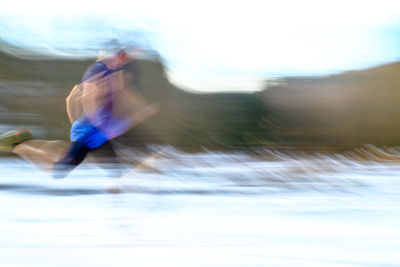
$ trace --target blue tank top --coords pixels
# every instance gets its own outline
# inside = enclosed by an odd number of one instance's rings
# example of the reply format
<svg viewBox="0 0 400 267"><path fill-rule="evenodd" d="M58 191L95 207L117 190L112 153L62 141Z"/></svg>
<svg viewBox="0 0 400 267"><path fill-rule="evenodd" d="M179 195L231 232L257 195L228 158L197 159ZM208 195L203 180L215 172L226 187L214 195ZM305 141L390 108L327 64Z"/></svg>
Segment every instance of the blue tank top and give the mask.
<svg viewBox="0 0 400 267"><path fill-rule="evenodd" d="M82 79L81 82L85 82L86 81L95 75L100 73L103 72L105 73L100 77L98 78L102 78L108 75L121 70L125 68L125 64L121 67L115 69L111 69L106 66L102 61L98 61L94 63L86 70L86 71L84 74Z"/></svg>

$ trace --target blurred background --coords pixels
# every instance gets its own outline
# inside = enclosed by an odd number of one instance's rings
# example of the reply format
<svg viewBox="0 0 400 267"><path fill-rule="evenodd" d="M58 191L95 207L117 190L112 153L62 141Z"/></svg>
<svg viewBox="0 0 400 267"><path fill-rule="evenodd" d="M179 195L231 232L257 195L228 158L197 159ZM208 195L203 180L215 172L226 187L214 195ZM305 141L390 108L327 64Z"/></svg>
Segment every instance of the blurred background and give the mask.
<svg viewBox="0 0 400 267"><path fill-rule="evenodd" d="M120 155L125 161L125 175L120 179L110 179L108 172L89 161L78 168L65 180L55 181L32 165L6 153L1 154L0 195L1 200L0 241L2 266L32 266L32 262L41 266L132 266L132 261L142 266L311 266L398 266L399 230L400 146L400 2L386 0L374 1L210 1L82 1L54 2L40 1L7 1L0 10L0 133L20 127L29 127L37 138L68 140L70 126L65 109L65 99L74 85L79 83L86 68L95 61L103 42L113 39L142 49L136 61L139 90L150 102L159 102L160 112L116 140Z"/></svg>
<svg viewBox="0 0 400 267"><path fill-rule="evenodd" d="M170 144L186 148L213 147L236 147L290 145L346 149L365 144L395 145L399 143L398 105L399 35L399 5L389 1L385 4L374 2L361 4L356 1L321 4L316 1L306 1L299 3L288 1L273 2L229 3L222 1L188 5L178 1L162 4L150 1L127 4L123 2L107 3L81 3L70 1L60 6L44 1L34 3L6 4L0 14L0 61L2 127L26 126L34 128L39 137L67 139L69 126L64 109L64 99L73 85L79 82L85 69L93 62L103 41L113 39L140 47L144 51L139 59L139 87L150 100L160 102L162 112L133 131L126 142Z"/></svg>

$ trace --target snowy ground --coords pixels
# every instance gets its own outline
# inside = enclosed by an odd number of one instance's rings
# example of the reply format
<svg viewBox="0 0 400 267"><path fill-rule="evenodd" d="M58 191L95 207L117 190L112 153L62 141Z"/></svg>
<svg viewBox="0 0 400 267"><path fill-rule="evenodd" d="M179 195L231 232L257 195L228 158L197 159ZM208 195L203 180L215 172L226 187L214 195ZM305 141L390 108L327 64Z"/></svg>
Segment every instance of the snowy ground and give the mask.
<svg viewBox="0 0 400 267"><path fill-rule="evenodd" d="M149 172L135 167L121 179L110 178L104 170L90 164L83 165L64 180L53 180L49 175L18 159L9 159L0 161L1 170L0 181L0 266L221 266L400 266L400 205L400 164L384 162L358 162L339 158L309 157L264 161L242 154L207 153L191 155L171 150L153 162L159 172ZM120 194L105 193L109 188L118 188Z"/></svg>

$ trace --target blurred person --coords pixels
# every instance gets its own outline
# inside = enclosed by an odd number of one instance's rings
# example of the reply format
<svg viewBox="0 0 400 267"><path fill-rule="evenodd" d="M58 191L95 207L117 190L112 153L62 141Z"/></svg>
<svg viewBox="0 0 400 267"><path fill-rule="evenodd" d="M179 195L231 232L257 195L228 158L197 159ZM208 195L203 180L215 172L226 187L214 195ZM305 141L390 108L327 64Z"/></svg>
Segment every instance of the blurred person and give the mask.
<svg viewBox="0 0 400 267"><path fill-rule="evenodd" d="M52 141L35 139L29 128L9 132L0 136L0 150L9 151L23 158L36 164L43 169L52 170L54 178L60 178L64 177L84 160L89 152L107 149L112 154L107 159L109 163L119 162L110 142L115 138L125 133L130 129L158 112L158 103L148 104L138 91L135 81L137 73L127 66L134 61L136 49L129 47L122 48L118 47L112 49L108 48L100 52L99 59L86 70L80 83L74 86L66 100L67 114L72 125L70 132L70 143L59 140Z"/></svg>

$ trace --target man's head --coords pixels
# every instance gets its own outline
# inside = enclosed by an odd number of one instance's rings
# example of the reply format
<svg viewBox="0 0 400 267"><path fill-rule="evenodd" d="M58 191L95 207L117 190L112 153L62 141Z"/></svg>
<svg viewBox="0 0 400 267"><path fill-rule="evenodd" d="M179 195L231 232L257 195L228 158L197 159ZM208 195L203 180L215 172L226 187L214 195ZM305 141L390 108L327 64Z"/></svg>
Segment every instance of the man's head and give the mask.
<svg viewBox="0 0 400 267"><path fill-rule="evenodd" d="M102 48L99 51L99 55L98 60L104 61L108 67L112 68L116 68L120 66L128 63L136 58L136 55L141 52L136 46L128 45L123 45L115 39L106 41L102 44Z"/></svg>

